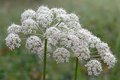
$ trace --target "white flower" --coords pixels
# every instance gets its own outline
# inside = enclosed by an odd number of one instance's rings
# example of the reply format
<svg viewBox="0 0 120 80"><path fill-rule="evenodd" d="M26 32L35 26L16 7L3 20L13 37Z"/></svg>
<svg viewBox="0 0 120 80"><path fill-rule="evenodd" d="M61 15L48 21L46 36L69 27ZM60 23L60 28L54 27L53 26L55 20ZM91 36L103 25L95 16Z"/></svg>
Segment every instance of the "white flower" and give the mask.
<svg viewBox="0 0 120 80"><path fill-rule="evenodd" d="M61 36L61 31L59 30L55 27L51 27L47 29L45 33L45 35L48 39L48 42L52 44L53 45L57 44L57 43Z"/></svg>
<svg viewBox="0 0 120 80"><path fill-rule="evenodd" d="M116 62L116 58L110 53L105 53L107 54L102 54L101 57L103 59L104 63L106 63L108 66L108 68L113 68L114 67Z"/></svg>
<svg viewBox="0 0 120 80"><path fill-rule="evenodd" d="M43 59L44 55L44 50L43 46L36 51L38 52L36 52L40 60L43 61L44 57Z"/></svg>
<svg viewBox="0 0 120 80"><path fill-rule="evenodd" d="M35 16L36 12L34 10L30 9L26 10L21 14L21 21L23 21L27 19L31 19L35 18Z"/></svg>
<svg viewBox="0 0 120 80"><path fill-rule="evenodd" d="M93 75L97 76L101 73L102 69L101 63L99 61L95 60L89 60L91 61L87 62L88 63L84 66L87 67L88 75Z"/></svg>
<svg viewBox="0 0 120 80"><path fill-rule="evenodd" d="M54 17L50 14L41 14L37 16L36 15L36 19L40 26L45 27L43 28L49 27L52 22L53 18Z"/></svg>
<svg viewBox="0 0 120 80"><path fill-rule="evenodd" d="M46 6L40 6L36 12L36 17L40 15L41 14L47 14L48 13L49 15L50 9Z"/></svg>
<svg viewBox="0 0 120 80"><path fill-rule="evenodd" d="M66 11L64 9L60 8L52 8L51 10L55 18L56 21L57 19L57 22L62 22L60 21L65 22L69 20L70 20L69 16L68 16Z"/></svg>
<svg viewBox="0 0 120 80"><path fill-rule="evenodd" d="M66 22L66 26L67 24L69 28L74 30L75 31L82 29L81 28L81 26L79 22L73 21L66 21L65 24Z"/></svg>
<svg viewBox="0 0 120 80"><path fill-rule="evenodd" d="M99 54L104 54L102 53L110 52L110 48L109 48L107 43L101 42L99 43L97 43L96 46L97 49Z"/></svg>
<svg viewBox="0 0 120 80"><path fill-rule="evenodd" d="M70 20L70 17L66 14L61 14L56 16L56 20L59 22L66 22Z"/></svg>
<svg viewBox="0 0 120 80"><path fill-rule="evenodd" d="M60 38L60 45L62 45L68 48L72 48L70 47L75 46L79 45L79 38L77 36L70 34L66 34L65 36Z"/></svg>
<svg viewBox="0 0 120 80"><path fill-rule="evenodd" d="M97 43L100 43L101 41L99 38L93 35L90 35L87 41L89 45L90 48L95 48Z"/></svg>
<svg viewBox="0 0 120 80"><path fill-rule="evenodd" d="M88 60L90 57L90 51L86 42L82 40L80 40L78 44L80 45L74 46L73 45L72 50L73 52L75 57L79 57L77 58L81 61L82 60Z"/></svg>
<svg viewBox="0 0 120 80"><path fill-rule="evenodd" d="M67 25L63 22L59 23L58 23L54 26L57 27L62 33L67 34L73 34L74 36L75 32L74 30L69 28L68 25Z"/></svg>
<svg viewBox="0 0 120 80"><path fill-rule="evenodd" d="M45 28L49 26L52 22L53 18L53 15L51 11L48 7L44 6L40 6L42 7L39 7L36 13L36 19L37 21L40 25L41 26Z"/></svg>
<svg viewBox="0 0 120 80"><path fill-rule="evenodd" d="M75 30L76 31L80 29L81 29L81 25L80 25L78 16L74 15L76 14L70 13L72 14L63 14L59 15L57 19L61 20L63 22L71 29Z"/></svg>
<svg viewBox="0 0 120 80"><path fill-rule="evenodd" d="M38 28L38 24L32 19L26 19L28 20L24 20L22 23L22 31L24 34L35 33L36 33L36 31Z"/></svg>
<svg viewBox="0 0 120 80"><path fill-rule="evenodd" d="M67 14L67 12L62 8L52 8L51 10L54 15L57 16L61 15L62 14Z"/></svg>
<svg viewBox="0 0 120 80"><path fill-rule="evenodd" d="M94 36L91 32L85 29L81 29L77 31L76 34L79 38L87 42L88 43L90 48L95 48L96 44L101 42L101 41L98 37Z"/></svg>
<svg viewBox="0 0 120 80"><path fill-rule="evenodd" d="M114 57L109 48L107 43L101 42L103 43L100 43L96 44L96 47L98 51L98 55L99 53L101 57L105 64L106 63L109 67L110 68L114 67L116 62L117 62L116 58Z"/></svg>
<svg viewBox="0 0 120 80"><path fill-rule="evenodd" d="M79 22L79 18L76 14L72 13L67 15L70 17L70 21L74 21Z"/></svg>
<svg viewBox="0 0 120 80"><path fill-rule="evenodd" d="M32 51L33 53L37 53L39 49L40 51L42 47L42 42L40 38L36 36L30 36L26 41L26 47L27 49Z"/></svg>
<svg viewBox="0 0 120 80"><path fill-rule="evenodd" d="M15 24L11 24L8 28L8 30L7 28L8 33L20 33L21 31L21 26Z"/></svg>
<svg viewBox="0 0 120 80"><path fill-rule="evenodd" d="M12 50L16 48L19 48L20 46L21 40L17 34L10 33L6 38L5 41L6 39L6 45Z"/></svg>
<svg viewBox="0 0 120 80"><path fill-rule="evenodd" d="M43 61L44 57L44 44L41 45L43 46L36 51L38 52L36 52L40 60ZM48 59L51 55L49 54L54 52L51 50L53 50L49 44L47 44L47 51L46 56Z"/></svg>
<svg viewBox="0 0 120 80"><path fill-rule="evenodd" d="M66 24L62 22L55 25L60 31L61 31L65 33L69 33L69 29L70 30Z"/></svg>
<svg viewBox="0 0 120 80"><path fill-rule="evenodd" d="M61 31L55 27L51 27L47 29L45 33L46 37L49 38L50 37L51 38L56 37L60 37L58 35Z"/></svg>
<svg viewBox="0 0 120 80"><path fill-rule="evenodd" d="M63 48L57 48L53 53L53 58L58 62L56 63L60 63L69 62L70 54L68 50L62 47Z"/></svg>
<svg viewBox="0 0 120 80"><path fill-rule="evenodd" d="M82 28L83 29L78 29L80 30L76 31L75 35L79 37L81 39L87 42L88 43L89 43L89 39L92 34L90 34L92 33L87 30Z"/></svg>

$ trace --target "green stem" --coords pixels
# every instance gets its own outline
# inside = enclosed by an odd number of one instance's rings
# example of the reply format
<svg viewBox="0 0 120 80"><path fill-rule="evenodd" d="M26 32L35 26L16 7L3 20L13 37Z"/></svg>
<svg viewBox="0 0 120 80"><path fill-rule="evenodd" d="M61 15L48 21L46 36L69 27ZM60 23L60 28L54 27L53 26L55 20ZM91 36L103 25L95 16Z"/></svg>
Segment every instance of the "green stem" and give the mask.
<svg viewBox="0 0 120 80"><path fill-rule="evenodd" d="M44 52L44 58L43 71L43 80L45 80L46 72L46 58L47 46L47 39L45 39Z"/></svg>
<svg viewBox="0 0 120 80"><path fill-rule="evenodd" d="M78 64L78 58L76 58L75 70L75 76L74 80L77 80L77 76Z"/></svg>

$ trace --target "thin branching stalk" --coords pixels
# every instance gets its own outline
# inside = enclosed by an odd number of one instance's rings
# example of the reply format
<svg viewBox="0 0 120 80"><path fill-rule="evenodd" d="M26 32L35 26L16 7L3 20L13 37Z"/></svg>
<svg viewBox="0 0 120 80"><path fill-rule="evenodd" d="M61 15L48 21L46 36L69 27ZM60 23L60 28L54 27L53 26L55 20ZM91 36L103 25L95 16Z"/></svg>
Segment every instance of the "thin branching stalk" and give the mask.
<svg viewBox="0 0 120 80"><path fill-rule="evenodd" d="M43 80L45 80L46 72L46 58L47 46L47 39L45 39L45 43L44 50L44 58L43 71Z"/></svg>
<svg viewBox="0 0 120 80"><path fill-rule="evenodd" d="M91 58L100 58L100 55L92 55Z"/></svg>
<svg viewBox="0 0 120 80"><path fill-rule="evenodd" d="M77 76L78 64L78 58L76 56L75 65L75 71L74 80L77 80Z"/></svg>

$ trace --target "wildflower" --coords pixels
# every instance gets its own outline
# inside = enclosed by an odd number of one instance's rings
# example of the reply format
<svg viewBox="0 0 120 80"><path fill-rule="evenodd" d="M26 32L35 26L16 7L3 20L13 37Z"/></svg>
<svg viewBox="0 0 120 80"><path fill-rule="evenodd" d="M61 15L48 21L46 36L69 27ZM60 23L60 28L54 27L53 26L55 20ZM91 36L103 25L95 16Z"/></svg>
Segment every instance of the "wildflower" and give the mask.
<svg viewBox="0 0 120 80"><path fill-rule="evenodd" d="M36 31L38 28L38 24L32 19L26 19L28 20L24 20L22 23L22 31L24 34L35 33L36 33Z"/></svg>
<svg viewBox="0 0 120 80"><path fill-rule="evenodd" d="M81 28L81 26L79 22L71 21L65 22L66 24L66 26L67 24L69 28L74 30L75 31L82 29Z"/></svg>
<svg viewBox="0 0 120 80"><path fill-rule="evenodd" d="M53 53L53 58L58 62L56 63L60 63L69 62L70 54L68 50L62 47L63 48L57 48Z"/></svg>
<svg viewBox="0 0 120 80"><path fill-rule="evenodd" d="M85 67L87 67L88 73L89 75L93 75L97 76L101 73L102 69L101 63L96 59L93 60L91 55L94 55L91 49L96 49L99 56L101 57L97 57L101 60L108 65L108 68L111 68L115 66L115 64L117 61L115 57L110 50L110 49L107 43L105 43L99 38L86 29L82 28L80 22L79 18L76 14L72 13L67 13L64 9L60 8L52 8L50 9L46 6L40 6L37 11L35 11L31 9L29 9L25 11L21 14L21 26L14 24L10 25L7 30L8 31L8 35L5 40L6 40L6 45L12 50L20 47L21 40L18 36L22 34L27 40L26 41L26 48L32 52L37 54L41 61L42 59L43 61L44 53L44 45L46 48L47 46L47 57L51 55L52 54L55 61L58 63L70 62L69 61L70 56L75 57L80 61L88 61ZM48 44L46 46L43 44L45 39L47 39Z"/></svg>
<svg viewBox="0 0 120 80"><path fill-rule="evenodd" d="M45 33L45 35L48 39L48 42L53 45L56 45L57 44L59 39L60 39L61 35L61 31L59 30L55 27L51 27L47 29Z"/></svg>
<svg viewBox="0 0 120 80"><path fill-rule="evenodd" d="M110 68L114 67L114 66L117 60L116 59L111 53L111 51L110 51L107 43L101 42L103 43L98 43L96 46L98 53L98 55L99 53L101 57L105 64L106 63L109 67Z"/></svg>
<svg viewBox="0 0 120 80"><path fill-rule="evenodd" d="M53 15L51 11L48 7L42 6L40 7L39 7L36 13L36 19L39 24L43 27L45 28L49 26L52 22L53 18Z"/></svg>
<svg viewBox="0 0 120 80"><path fill-rule="evenodd" d="M90 51L86 42L82 40L80 40L78 44L80 45L74 46L73 45L72 50L73 52L75 57L76 57L81 61L82 60L86 60L90 59Z"/></svg>
<svg viewBox="0 0 120 80"><path fill-rule="evenodd" d="M67 35L61 38L60 41L60 45L62 45L68 48L72 48L70 47L75 46L79 45L79 38L77 36L70 34L68 35L67 33Z"/></svg>
<svg viewBox="0 0 120 80"><path fill-rule="evenodd" d="M21 32L21 26L15 24L11 24L8 28L8 30L7 28L8 33L16 33L16 34Z"/></svg>
<svg viewBox="0 0 120 80"><path fill-rule="evenodd" d="M6 39L6 45L12 50L16 48L19 48L21 44L20 45L21 41L21 40L17 34L11 33L6 37L5 41Z"/></svg>
<svg viewBox="0 0 120 80"><path fill-rule="evenodd" d="M21 14L21 21L23 21L29 19L34 19L35 17L36 12L34 10L30 9L26 10Z"/></svg>
<svg viewBox="0 0 120 80"><path fill-rule="evenodd" d="M30 36L26 41L26 47L27 49L32 51L33 53L37 53L39 49L40 51L42 47L42 42L40 38L36 36Z"/></svg>
<svg viewBox="0 0 120 80"><path fill-rule="evenodd" d="M67 14L67 12L62 8L52 8L51 10L54 15L57 16L61 15L62 14Z"/></svg>
<svg viewBox="0 0 120 80"><path fill-rule="evenodd" d="M50 9L46 6L40 6L36 12L36 17L40 15L41 14L46 14L50 12Z"/></svg>
<svg viewBox="0 0 120 80"><path fill-rule="evenodd" d="M87 62L88 63L84 66L87 67L88 75L93 75L97 76L101 73L102 69L101 63L99 61L95 60L89 60L91 61Z"/></svg>
<svg viewBox="0 0 120 80"><path fill-rule="evenodd" d="M70 21L74 21L79 22L79 18L76 14L72 13L70 14L68 14L70 18Z"/></svg>

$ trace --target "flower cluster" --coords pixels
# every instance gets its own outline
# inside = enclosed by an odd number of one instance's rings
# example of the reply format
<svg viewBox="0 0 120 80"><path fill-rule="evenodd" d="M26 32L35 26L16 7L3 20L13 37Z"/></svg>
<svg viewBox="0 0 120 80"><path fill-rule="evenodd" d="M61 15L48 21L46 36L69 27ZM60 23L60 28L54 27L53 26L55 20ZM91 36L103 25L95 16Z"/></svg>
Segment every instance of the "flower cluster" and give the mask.
<svg viewBox="0 0 120 80"><path fill-rule="evenodd" d="M87 62L87 64L85 65L88 69L88 74L91 75L98 75L102 71L102 67L100 62L97 59L97 58L94 60L93 61L91 56L93 56L91 50L92 49L96 49L97 51L96 55L100 55L99 60L101 60L108 65L108 68L112 68L115 64L116 63L116 59L112 53L111 52L109 47L107 43L105 43L86 29L82 28L80 23L79 18L76 14L72 13L67 13L64 9L60 8L53 8L49 9L48 7L44 6L40 6L37 11L35 11L31 9L25 10L21 15L21 25L12 24L12 25L8 27L8 30L7 30L9 34L6 38L6 44L11 50L17 48L21 47L20 46L21 39L19 38L19 34L22 34L22 36L26 37L26 48L32 52L38 54L38 55L42 60L43 55L44 45L44 39L47 38L48 42L47 47L48 49L47 54L51 55L57 63L69 62L69 58L72 57L76 57L80 60L78 61L83 61L83 60Z"/></svg>
<svg viewBox="0 0 120 80"><path fill-rule="evenodd" d="M39 24L43 27L45 27L43 28L49 27L53 20L53 15L51 10L47 7L41 6L41 8L40 6L36 12L36 19Z"/></svg>
<svg viewBox="0 0 120 80"><path fill-rule="evenodd" d="M32 19L27 19L22 22L21 30L22 28L22 33L26 34L35 33L36 33L37 27L38 29L38 24Z"/></svg>
<svg viewBox="0 0 120 80"><path fill-rule="evenodd" d="M88 63L84 66L87 67L88 73L88 75L93 75L97 76L101 73L102 69L101 63L99 61L95 60L89 60L91 61L87 62Z"/></svg>
<svg viewBox="0 0 120 80"><path fill-rule="evenodd" d="M8 30L7 28L8 33L20 33L21 31L21 26L15 24L11 24L8 28Z"/></svg>
<svg viewBox="0 0 120 80"><path fill-rule="evenodd" d="M100 43L96 44L96 47L98 51L98 53L101 57L104 62L105 63L110 67L108 68L112 68L115 64L116 62L116 58L112 55L107 43L101 42L103 43Z"/></svg>
<svg viewBox="0 0 120 80"><path fill-rule="evenodd" d="M26 47L27 49L32 51L33 53L37 53L38 50L42 48L42 42L40 38L36 36L30 36L26 41Z"/></svg>
<svg viewBox="0 0 120 80"><path fill-rule="evenodd" d="M34 19L35 17L36 12L34 10L30 9L29 9L25 11L21 14L21 21L23 21L27 19Z"/></svg>
<svg viewBox="0 0 120 80"><path fill-rule="evenodd" d="M6 45L12 50L16 48L16 47L19 48L20 46L21 40L17 34L10 33L6 38L5 41L6 39Z"/></svg>
<svg viewBox="0 0 120 80"><path fill-rule="evenodd" d="M64 48L58 48L53 52L53 56L54 58L57 62L58 63L69 62L70 54L68 50Z"/></svg>

